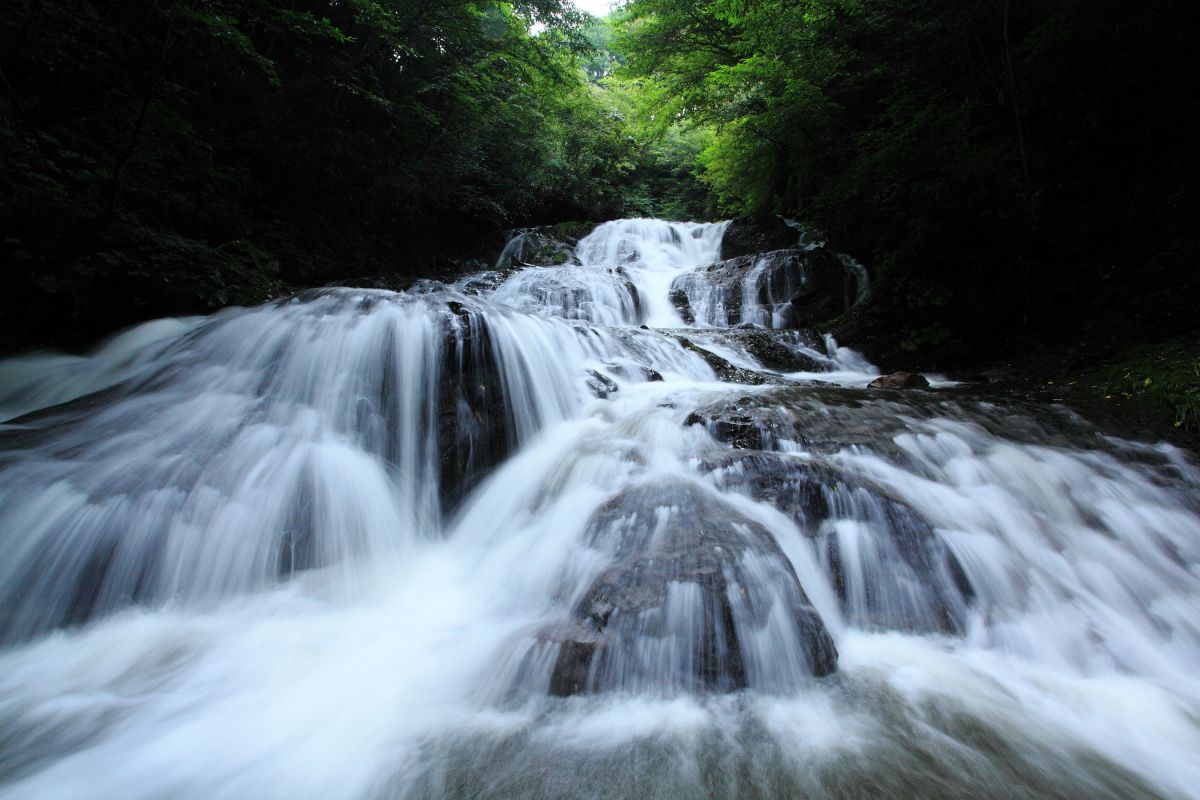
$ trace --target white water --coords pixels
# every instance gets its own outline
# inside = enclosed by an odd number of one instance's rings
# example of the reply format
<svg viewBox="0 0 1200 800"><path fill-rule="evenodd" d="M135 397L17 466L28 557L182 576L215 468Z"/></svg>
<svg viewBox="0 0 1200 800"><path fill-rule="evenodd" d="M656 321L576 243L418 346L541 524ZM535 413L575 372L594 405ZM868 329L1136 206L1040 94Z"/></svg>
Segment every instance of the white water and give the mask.
<svg viewBox="0 0 1200 800"><path fill-rule="evenodd" d="M676 276L717 257L722 226L609 222L580 244L578 267L524 269L481 295L428 286L413 294L337 289L274 305L137 329L85 359L0 361L7 416L43 408L0 428L0 798L790 797L1200 797L1200 471L1178 451L1106 438L1062 411L1010 408L938 393L874 396L861 389L809 389L808 378L861 387L873 370L851 351L806 349L833 372L788 374L792 391L720 383L707 363L655 328L682 324L666 295ZM698 584L672 572L657 610L611 619L613 661L590 692L563 698L550 693L560 644L592 587L646 547L698 549L701 529L747 551L721 562L746 677L738 692L705 689L695 659L713 615ZM762 398L781 421L771 452L748 459L686 420L695 409L737 398ZM838 649L837 673L814 678L786 609L799 585ZM714 332L698 344L749 367L755 356ZM792 508L811 488L821 501Z"/></svg>

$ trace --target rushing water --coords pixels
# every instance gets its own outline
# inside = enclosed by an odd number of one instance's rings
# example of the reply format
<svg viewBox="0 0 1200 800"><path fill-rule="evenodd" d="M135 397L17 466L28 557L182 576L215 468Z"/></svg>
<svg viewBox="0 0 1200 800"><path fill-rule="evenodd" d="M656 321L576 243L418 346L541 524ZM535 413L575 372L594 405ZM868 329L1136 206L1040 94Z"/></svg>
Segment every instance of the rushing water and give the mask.
<svg viewBox="0 0 1200 800"><path fill-rule="evenodd" d="M147 324L110 341L89 358L37 355L0 363L0 680L0 798L812 797L1200 798L1200 471L1179 451L1109 438L1062 409L993 404L951 388L882 395L862 388L875 373L857 354L805 333L687 328L669 299L672 282L717 258L724 226L640 221L607 222L578 245L577 264L471 276L454 285L424 284L406 293L336 288L253 309ZM742 314L766 325L771 312L746 294ZM732 374L752 376L756 386L721 381Z"/></svg>

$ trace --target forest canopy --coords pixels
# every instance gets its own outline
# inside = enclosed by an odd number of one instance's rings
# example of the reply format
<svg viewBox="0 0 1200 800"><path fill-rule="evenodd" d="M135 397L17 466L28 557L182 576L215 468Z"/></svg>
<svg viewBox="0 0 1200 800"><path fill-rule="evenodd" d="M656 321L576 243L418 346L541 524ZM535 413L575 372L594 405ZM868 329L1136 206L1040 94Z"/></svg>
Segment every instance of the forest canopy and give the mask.
<svg viewBox="0 0 1200 800"><path fill-rule="evenodd" d="M1079 338L1086 333L1168 335L1195 327L1194 314L1169 296L1195 290L1197 138L1200 76L1191 48L1200 35L1195 4L1155 0L1134 7L1106 0L785 0L632 0L620 11L616 40L626 79L642 81L642 98L659 121L707 132L697 167L724 214L777 213L802 219L872 267L878 281L871 301L842 331L892 337L906 350L947 358L1003 349L1019 334Z"/></svg>
<svg viewBox="0 0 1200 800"><path fill-rule="evenodd" d="M281 281L300 286L380 271L429 274L428 254L448 242L477 242L488 232L534 222L606 218L625 214L622 179L634 169L635 146L613 106L586 79L582 60L594 51L584 32L590 18L560 0L506 3L402 0L280 3L273 0L164 0L146 3L28 0L0 19L0 150L4 157L2 216L9 319L35 329L42 314L78 319L84 337L141 317L256 300Z"/></svg>

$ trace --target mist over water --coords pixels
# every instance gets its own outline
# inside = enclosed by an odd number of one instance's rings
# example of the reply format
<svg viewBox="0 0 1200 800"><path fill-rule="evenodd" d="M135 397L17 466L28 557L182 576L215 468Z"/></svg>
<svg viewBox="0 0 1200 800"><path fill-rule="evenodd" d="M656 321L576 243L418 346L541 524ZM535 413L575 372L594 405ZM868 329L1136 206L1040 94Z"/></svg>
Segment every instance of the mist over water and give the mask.
<svg viewBox="0 0 1200 800"><path fill-rule="evenodd" d="M0 798L48 798L824 797L1200 798L1200 469L1180 451L1110 437L1062 409L992 402L960 391L871 392L862 387L878 372L857 354L809 331L764 331L779 319L780 297L744 291L737 330L701 312L687 328L670 291L685 282L695 308L720 299L695 269L718 260L724 225L628 220L606 223L578 244L576 264L483 274L405 292L334 288L206 318L156 321L124 333L86 358L39 354L0 365Z"/></svg>

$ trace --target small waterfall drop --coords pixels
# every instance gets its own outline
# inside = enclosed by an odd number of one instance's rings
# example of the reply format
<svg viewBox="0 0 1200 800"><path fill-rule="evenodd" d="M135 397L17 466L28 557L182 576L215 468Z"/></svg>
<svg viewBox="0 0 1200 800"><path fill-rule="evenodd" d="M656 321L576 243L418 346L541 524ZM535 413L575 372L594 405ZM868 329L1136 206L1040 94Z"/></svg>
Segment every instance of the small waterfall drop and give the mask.
<svg viewBox="0 0 1200 800"><path fill-rule="evenodd" d="M756 258L740 273L703 272L718 260L725 225L626 219L602 224L553 266L519 266L522 244L510 244L499 270L401 292L327 288L264 306L139 326L80 358L43 354L0 362L0 798L260 798L657 797L1200 798L1200 625L1200 468L1182 451L1114 438L1061 408L998 401L963 390L876 392L862 388L878 372L859 355L798 324L803 287L780 278L765 301Z"/></svg>

